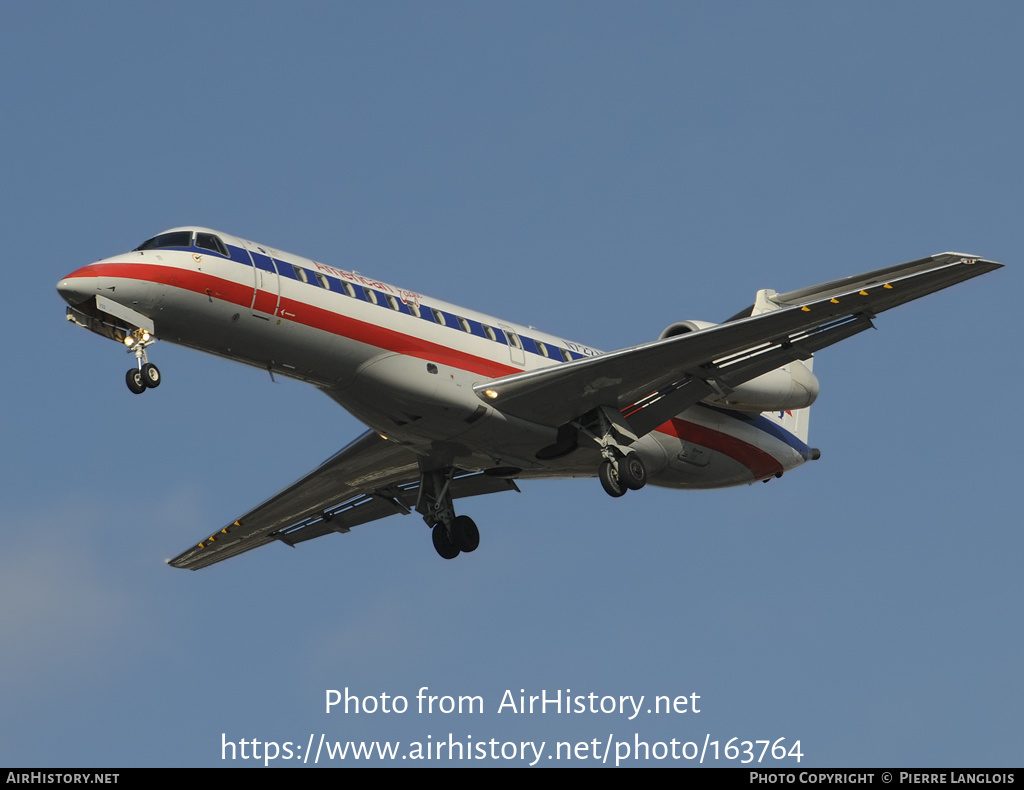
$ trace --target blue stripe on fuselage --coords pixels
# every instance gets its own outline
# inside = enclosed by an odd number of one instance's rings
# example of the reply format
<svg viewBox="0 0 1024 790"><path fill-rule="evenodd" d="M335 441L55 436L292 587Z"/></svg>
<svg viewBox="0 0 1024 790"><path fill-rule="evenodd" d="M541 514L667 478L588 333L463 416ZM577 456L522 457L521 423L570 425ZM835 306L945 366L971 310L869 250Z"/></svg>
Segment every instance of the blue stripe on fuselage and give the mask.
<svg viewBox="0 0 1024 790"><path fill-rule="evenodd" d="M760 414L753 414L731 410L701 403L698 406L742 421L784 443L805 458L810 456L810 448L793 434L776 423Z"/></svg>

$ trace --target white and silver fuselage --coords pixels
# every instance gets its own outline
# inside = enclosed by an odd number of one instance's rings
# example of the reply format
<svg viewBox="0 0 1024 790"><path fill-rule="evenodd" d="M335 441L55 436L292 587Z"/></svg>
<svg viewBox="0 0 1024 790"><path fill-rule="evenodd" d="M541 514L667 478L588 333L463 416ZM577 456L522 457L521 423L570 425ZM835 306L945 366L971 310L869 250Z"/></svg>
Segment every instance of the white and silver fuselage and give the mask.
<svg viewBox="0 0 1024 790"><path fill-rule="evenodd" d="M71 306L68 317L116 339L125 314L151 320L157 337L312 383L376 431L423 454L441 455L465 470L516 468L522 477L594 476L600 457L597 449L584 447L557 459L538 460L537 451L556 442L556 429L504 414L481 399L472 388L489 380L602 353L596 349L410 291L361 274L283 252L219 232L191 227L166 232L190 235L190 243L131 251L78 269L60 281L57 288ZM699 403L643 437L632 447L644 458L651 484L677 488L714 488L768 479L809 460L812 450L786 427L782 415L742 413ZM122 319L101 307L116 304ZM203 240L213 236L221 246Z"/></svg>

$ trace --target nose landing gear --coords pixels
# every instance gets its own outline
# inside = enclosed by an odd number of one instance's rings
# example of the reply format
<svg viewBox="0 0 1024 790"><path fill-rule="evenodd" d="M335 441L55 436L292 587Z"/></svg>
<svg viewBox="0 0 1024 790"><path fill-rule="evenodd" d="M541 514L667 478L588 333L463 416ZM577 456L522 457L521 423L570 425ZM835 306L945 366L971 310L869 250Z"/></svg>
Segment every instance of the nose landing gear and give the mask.
<svg viewBox="0 0 1024 790"><path fill-rule="evenodd" d="M126 383L130 391L136 394L140 394L149 388L156 388L161 383L161 374L156 365L148 362L146 348L157 340L148 331L140 329L126 335L124 341L129 353L134 353L137 361L137 368L129 369L126 374Z"/></svg>

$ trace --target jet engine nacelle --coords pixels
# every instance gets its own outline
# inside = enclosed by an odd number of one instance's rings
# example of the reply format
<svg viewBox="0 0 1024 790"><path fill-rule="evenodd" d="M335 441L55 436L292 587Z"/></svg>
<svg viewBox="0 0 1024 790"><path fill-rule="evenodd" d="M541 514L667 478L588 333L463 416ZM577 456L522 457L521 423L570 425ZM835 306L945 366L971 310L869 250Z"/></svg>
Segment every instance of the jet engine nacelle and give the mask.
<svg viewBox="0 0 1024 790"><path fill-rule="evenodd" d="M674 323L667 327L660 335L659 340L687 333L717 326L715 323L697 320L687 320Z"/></svg>
<svg viewBox="0 0 1024 790"><path fill-rule="evenodd" d="M712 382L722 391L704 398L704 402L744 411L782 411L806 408L814 402L819 392L819 383L811 368L811 359L804 362L797 360L731 388L723 381ZM674 323L662 332L658 339L663 339L714 327L715 323L697 320L688 320Z"/></svg>
<svg viewBox="0 0 1024 790"><path fill-rule="evenodd" d="M704 401L740 410L763 411L782 411L802 409L810 406L816 399L819 389L818 380L809 368L807 363L797 360L757 377L734 388L723 386L724 394L707 397Z"/></svg>

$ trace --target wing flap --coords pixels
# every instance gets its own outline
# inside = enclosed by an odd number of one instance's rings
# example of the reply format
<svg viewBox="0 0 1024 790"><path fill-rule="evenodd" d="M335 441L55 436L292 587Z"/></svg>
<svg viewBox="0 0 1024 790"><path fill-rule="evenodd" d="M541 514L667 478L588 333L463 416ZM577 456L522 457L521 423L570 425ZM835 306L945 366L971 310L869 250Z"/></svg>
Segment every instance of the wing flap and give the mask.
<svg viewBox="0 0 1024 790"><path fill-rule="evenodd" d="M676 387L688 377L707 382L722 378L732 387L795 359L805 358L817 349L850 335L837 331L850 319L858 319L856 331L861 331L875 314L1001 267L998 263L956 253L943 253L931 257L769 297L780 309L730 321L713 327L598 356L489 381L474 387L480 398L502 412L551 427L560 426L601 405L623 410L667 388ZM729 358L771 353L760 362L728 371ZM689 387L692 398L702 388ZM685 405L686 397L676 397L677 402ZM768 360L778 363L766 369Z"/></svg>

